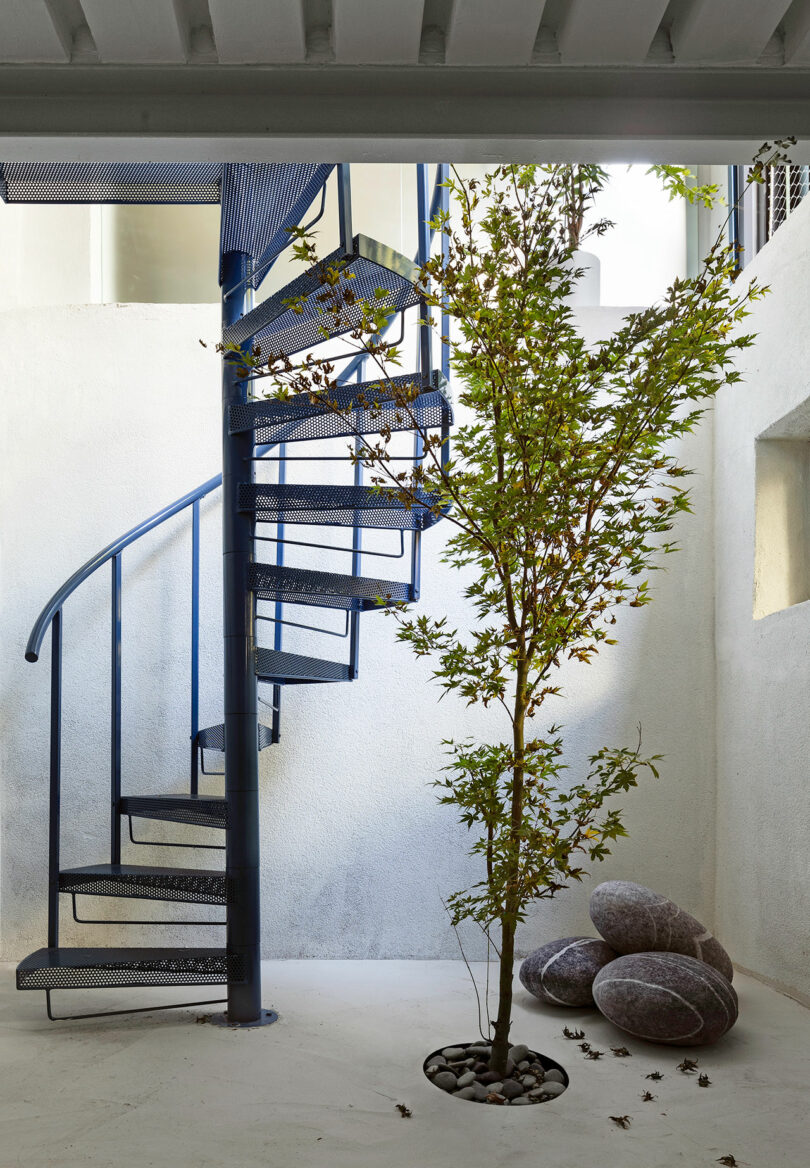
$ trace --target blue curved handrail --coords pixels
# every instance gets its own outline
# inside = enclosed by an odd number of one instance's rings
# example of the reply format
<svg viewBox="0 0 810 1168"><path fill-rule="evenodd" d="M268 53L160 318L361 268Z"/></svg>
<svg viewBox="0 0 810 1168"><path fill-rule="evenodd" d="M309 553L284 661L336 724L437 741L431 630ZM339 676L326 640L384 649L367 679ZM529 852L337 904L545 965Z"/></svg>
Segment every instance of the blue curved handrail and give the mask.
<svg viewBox="0 0 810 1168"><path fill-rule="evenodd" d="M25 659L30 662L36 662L46 632L54 616L61 608L66 600L81 583L130 544L178 513L202 498L221 485L222 478L219 474L141 522L97 553L65 581L49 600L35 622L25 650Z"/></svg>

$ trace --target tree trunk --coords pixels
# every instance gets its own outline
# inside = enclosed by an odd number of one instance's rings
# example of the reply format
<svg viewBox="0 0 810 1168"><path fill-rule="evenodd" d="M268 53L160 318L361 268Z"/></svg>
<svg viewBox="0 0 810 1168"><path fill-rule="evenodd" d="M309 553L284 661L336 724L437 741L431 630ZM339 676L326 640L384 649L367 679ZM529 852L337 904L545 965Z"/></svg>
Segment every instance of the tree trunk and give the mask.
<svg viewBox="0 0 810 1168"><path fill-rule="evenodd" d="M510 924L502 924L499 978L499 992L498 1013L494 1027L494 1037L490 1061L490 1069L500 1076L505 1076L509 1047L509 1036L511 1021L515 926Z"/></svg>
<svg viewBox="0 0 810 1168"><path fill-rule="evenodd" d="M511 812L511 834L507 880L507 891L501 923L501 949L499 973L499 990L498 1013L495 1021L493 1044L489 1068L500 1076L505 1075L508 1056L513 994L514 946L516 927L516 915L519 909L520 847L520 831L523 815L525 692L528 664L522 657L518 659L513 720L514 767Z"/></svg>

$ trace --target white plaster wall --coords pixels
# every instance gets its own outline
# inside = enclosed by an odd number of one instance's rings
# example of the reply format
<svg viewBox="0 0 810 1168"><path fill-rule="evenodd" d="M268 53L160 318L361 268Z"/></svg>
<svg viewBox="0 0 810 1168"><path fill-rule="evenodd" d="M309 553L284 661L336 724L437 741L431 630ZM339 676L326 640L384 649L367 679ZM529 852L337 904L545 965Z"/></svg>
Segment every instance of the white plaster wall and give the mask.
<svg viewBox="0 0 810 1168"><path fill-rule="evenodd" d="M218 312L213 306L96 305L0 312L0 375L5 392L2 462L2 612L0 673L3 749L2 956L13 961L44 942L47 834L48 649L36 666L23 661L24 640L41 605L71 571L116 535L216 471L219 464L218 366L213 350L197 343L217 336ZM440 697L426 666L394 641L394 621L376 613L363 619L361 677L353 686L292 687L285 696L281 745L261 754L264 929L265 954L286 957L452 957L458 954L440 899L480 873L464 856L468 837L429 786L442 764L441 738L503 733L498 716ZM630 743L641 721L647 750L666 754L660 779L625 797L630 835L595 875L634 878L668 893L702 917L711 910L713 875L713 722L711 434L707 425L678 456L697 469L694 516L684 518L680 531L685 550L653 577L654 605L621 616L618 645L593 666L566 670L567 695L548 715L565 724L573 779L586 757L605 743ZM182 790L187 759L189 524L180 518L124 554L124 790L132 793ZM65 613L64 865L104 862L107 846L108 757L109 575L106 568L67 603ZM220 720L219 514L215 503L203 508L203 722ZM423 609L466 621L459 576L437 560L444 534L440 527L424 537ZM551 937L587 928L588 881L535 913L521 934L523 950ZM66 926L62 943L192 943L192 930ZM126 848L130 862L217 866L217 854ZM620 309L590 309L580 316L587 336L603 335L619 323ZM105 915L166 915L172 906L94 902ZM328 655L343 643L290 638L286 643ZM193 934L196 943L217 943L214 929ZM481 956L480 937L469 933L469 952ZM370 561L365 571L381 572L386 561Z"/></svg>
<svg viewBox="0 0 810 1168"><path fill-rule="evenodd" d="M716 420L715 485L717 546L716 613L717 643L717 924L734 958L743 966L796 992L810 994L810 970L807 923L810 918L810 801L807 778L808 747L807 693L810 686L810 604L806 601L754 620L755 476L755 438L810 396L810 303L806 290L810 257L810 201L803 202L744 272L771 287L770 295L756 306L745 328L758 334L757 344L741 361L746 383L726 390L718 398Z"/></svg>

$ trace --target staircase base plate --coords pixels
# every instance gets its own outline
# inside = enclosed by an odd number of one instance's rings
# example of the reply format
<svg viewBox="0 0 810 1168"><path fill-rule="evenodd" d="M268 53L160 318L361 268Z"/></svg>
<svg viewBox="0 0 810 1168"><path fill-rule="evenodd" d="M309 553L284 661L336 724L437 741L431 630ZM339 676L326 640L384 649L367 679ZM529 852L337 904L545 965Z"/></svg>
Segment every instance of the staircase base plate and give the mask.
<svg viewBox="0 0 810 1168"><path fill-rule="evenodd" d="M276 1011L263 1009L258 1019L248 1022L231 1022L228 1018L227 1012L213 1014L209 1020L212 1025L238 1030L262 1027L269 1025L278 1021L279 1016Z"/></svg>

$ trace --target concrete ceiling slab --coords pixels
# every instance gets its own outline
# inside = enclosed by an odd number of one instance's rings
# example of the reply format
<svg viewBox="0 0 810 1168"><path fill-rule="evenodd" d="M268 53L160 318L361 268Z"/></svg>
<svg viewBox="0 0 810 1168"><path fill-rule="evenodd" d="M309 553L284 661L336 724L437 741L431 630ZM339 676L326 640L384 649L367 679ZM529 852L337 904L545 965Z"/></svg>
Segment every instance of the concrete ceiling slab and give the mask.
<svg viewBox="0 0 810 1168"><path fill-rule="evenodd" d="M760 57L790 6L790 0L689 0L669 30L675 62L685 63L714 62L739 63L756 61Z"/></svg>
<svg viewBox="0 0 810 1168"><path fill-rule="evenodd" d="M186 59L172 0L117 0L113 5L107 0L82 0L82 7L101 61L111 63L181 63Z"/></svg>
<svg viewBox="0 0 810 1168"><path fill-rule="evenodd" d="M557 29L557 42L561 60L564 64L639 63L646 58L668 4L668 0L572 0L566 5L563 22Z"/></svg>
<svg viewBox="0 0 810 1168"><path fill-rule="evenodd" d="M544 0L500 0L497 4L490 0L454 0L446 37L445 62L451 65L487 64L494 65L525 65L530 61L544 6Z"/></svg>
<svg viewBox="0 0 810 1168"><path fill-rule="evenodd" d="M304 14L300 0L208 0L218 58L221 64L282 63L304 62L306 55L306 44Z"/></svg>
<svg viewBox="0 0 810 1168"><path fill-rule="evenodd" d="M795 0L785 18L784 56L786 64L797 66L810 65L810 0Z"/></svg>
<svg viewBox="0 0 810 1168"><path fill-rule="evenodd" d="M66 62L68 54L59 37L43 0L3 0L0 4L0 60L12 62Z"/></svg>
<svg viewBox="0 0 810 1168"><path fill-rule="evenodd" d="M334 0L333 13L333 33L335 61L339 64L416 64L419 59L424 0L376 0L370 6L366 0Z"/></svg>

